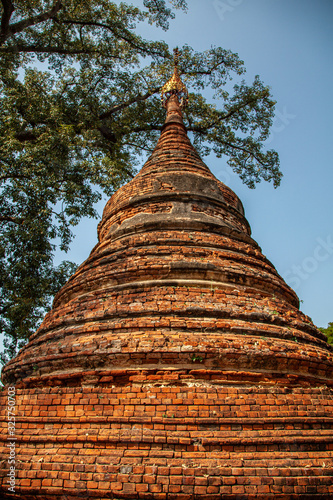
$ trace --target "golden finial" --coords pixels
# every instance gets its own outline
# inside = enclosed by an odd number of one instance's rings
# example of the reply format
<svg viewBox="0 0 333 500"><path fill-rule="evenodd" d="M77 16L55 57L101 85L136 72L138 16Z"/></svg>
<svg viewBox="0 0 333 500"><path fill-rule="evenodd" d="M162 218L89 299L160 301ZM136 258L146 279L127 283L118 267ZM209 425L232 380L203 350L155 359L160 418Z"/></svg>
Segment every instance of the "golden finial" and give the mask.
<svg viewBox="0 0 333 500"><path fill-rule="evenodd" d="M161 96L162 104L165 108L167 102L171 95L177 95L179 100L180 105L183 109L185 107L188 101L188 92L186 87L179 76L178 69L179 53L178 48L174 48L174 72L172 76L166 84L162 87L161 92Z"/></svg>

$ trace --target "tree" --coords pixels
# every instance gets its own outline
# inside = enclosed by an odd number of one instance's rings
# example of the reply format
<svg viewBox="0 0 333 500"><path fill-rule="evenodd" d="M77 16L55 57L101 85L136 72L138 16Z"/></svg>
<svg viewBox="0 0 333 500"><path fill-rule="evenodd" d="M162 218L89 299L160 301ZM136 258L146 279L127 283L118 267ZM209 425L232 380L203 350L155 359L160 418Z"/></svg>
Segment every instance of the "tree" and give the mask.
<svg viewBox="0 0 333 500"><path fill-rule="evenodd" d="M37 327L54 293L68 278L75 266L65 261L58 269L53 267L53 254L57 241L63 250L67 250L73 236L71 229L84 216L96 216L94 205L103 192L108 195L134 176L140 157L153 149L164 121L164 111L160 105L159 90L173 72L173 57L165 43L148 41L137 34L136 25L142 22L154 23L165 31L174 15L163 0L143 0L143 9L123 3L117 4L108 0L1 0L2 12L0 35L0 214L1 241L0 246L0 310L2 331L7 334L5 360L13 356ZM181 50L179 70L190 91L190 102L184 113L185 123L198 150L204 155L213 150L218 157L227 156L229 164L251 189L262 179L270 181L277 187L281 179L278 156L275 151L265 151L263 144L268 135L274 114L274 104L269 89L257 76L251 85L240 79L246 69L236 53L217 47L200 53L185 45ZM201 94L206 86L212 88L221 108L210 104ZM173 0L173 8L186 9L186 0ZM232 89L229 80L238 78Z"/></svg>
<svg viewBox="0 0 333 500"><path fill-rule="evenodd" d="M319 330L327 336L327 340L329 344L333 344L333 322L329 322L327 328L319 328Z"/></svg>

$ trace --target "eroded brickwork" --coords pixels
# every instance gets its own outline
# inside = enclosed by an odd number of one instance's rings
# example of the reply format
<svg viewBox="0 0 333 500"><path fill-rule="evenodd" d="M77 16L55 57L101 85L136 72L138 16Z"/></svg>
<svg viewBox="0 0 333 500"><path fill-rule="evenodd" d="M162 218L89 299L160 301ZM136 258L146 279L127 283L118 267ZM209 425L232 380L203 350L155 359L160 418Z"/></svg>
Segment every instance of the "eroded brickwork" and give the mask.
<svg viewBox="0 0 333 500"><path fill-rule="evenodd" d="M332 352L323 335L299 309L298 297L282 279L254 241L240 201L233 192L214 177L190 143L175 99L170 98L166 123L154 152L137 176L114 194L107 204L98 228L99 241L89 257L55 297L53 308L28 344L3 370L3 382L16 386L16 444L18 476L16 494L7 498L34 499L124 498L168 500L262 498L332 498L333 413L332 396ZM2 493L6 499L7 448L6 393L2 397Z"/></svg>

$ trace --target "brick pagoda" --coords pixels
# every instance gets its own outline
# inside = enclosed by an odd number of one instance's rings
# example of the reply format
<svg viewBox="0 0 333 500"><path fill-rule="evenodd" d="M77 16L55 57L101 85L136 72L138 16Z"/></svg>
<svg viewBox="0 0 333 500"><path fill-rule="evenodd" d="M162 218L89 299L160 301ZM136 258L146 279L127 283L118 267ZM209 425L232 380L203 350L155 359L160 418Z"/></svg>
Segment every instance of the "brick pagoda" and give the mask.
<svg viewBox="0 0 333 500"><path fill-rule="evenodd" d="M166 121L154 152L133 180L119 189L107 203L98 230L99 241L87 259L55 297L53 307L29 342L3 370L2 379L6 387L2 393L1 476L0 497L24 500L126 499L183 500L333 498L332 466L333 446L332 352L325 337L299 309L299 301L293 290L285 283L254 241L240 201L233 191L215 178L188 140L180 106L186 99L186 92L176 71L163 92L167 113ZM15 461L16 493L9 492L7 393L14 385L16 394Z"/></svg>

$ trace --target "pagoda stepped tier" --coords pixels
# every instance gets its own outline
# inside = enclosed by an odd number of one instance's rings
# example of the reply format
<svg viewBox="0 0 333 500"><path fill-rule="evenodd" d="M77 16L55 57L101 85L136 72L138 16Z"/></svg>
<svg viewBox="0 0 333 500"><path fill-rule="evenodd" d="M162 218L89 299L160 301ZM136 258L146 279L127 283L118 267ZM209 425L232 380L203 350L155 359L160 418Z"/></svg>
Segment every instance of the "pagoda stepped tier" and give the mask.
<svg viewBox="0 0 333 500"><path fill-rule="evenodd" d="M57 500L92 499L133 499L180 500L333 498L333 366L332 351L325 337L299 309L299 301L293 290L285 283L254 241L240 200L229 188L215 178L189 141L182 119L177 96L173 94L167 101L167 118L155 150L135 178L116 192L107 203L98 229L99 241L87 259L55 297L53 307L27 345L3 368L2 379L6 387L2 394L2 498ZM7 393L14 385L16 396L16 493L8 492L8 453Z"/></svg>

